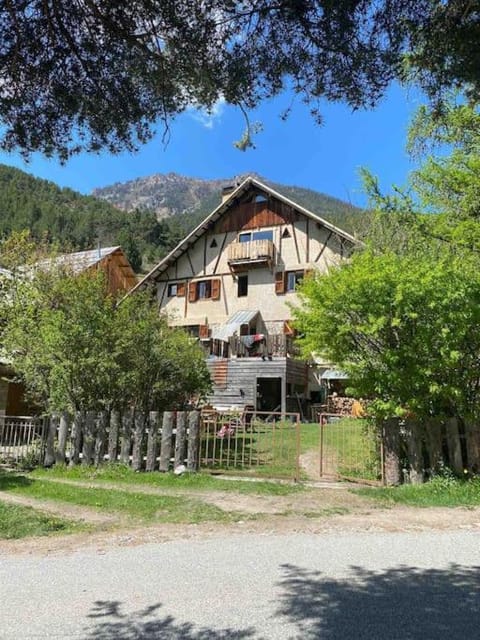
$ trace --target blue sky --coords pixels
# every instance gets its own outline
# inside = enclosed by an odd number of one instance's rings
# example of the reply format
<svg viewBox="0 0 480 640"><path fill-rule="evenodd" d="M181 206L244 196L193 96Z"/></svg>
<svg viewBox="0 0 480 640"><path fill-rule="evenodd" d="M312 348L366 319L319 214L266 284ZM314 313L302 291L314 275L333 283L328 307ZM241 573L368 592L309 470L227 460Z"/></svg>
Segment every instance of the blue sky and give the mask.
<svg viewBox="0 0 480 640"><path fill-rule="evenodd" d="M392 183L402 184L412 167L404 149L406 131L410 117L418 104L417 96L394 86L375 110L352 113L351 109L341 104L325 104L322 111L324 118L323 126L316 125L305 106L297 98L288 121L281 121L280 114L291 103L291 96L287 94L265 103L251 115L251 120L263 122L263 131L256 136L256 148L242 152L233 147L233 142L241 136L244 127L242 115L237 109L220 104L212 116L194 110L181 115L172 123L170 140L166 148L159 135L135 154L99 155L83 154L72 159L65 166L35 155L27 165L17 154L0 154L0 162L18 167L32 174L88 194L94 188L153 174L173 172L200 178L227 178L237 174L253 171L272 181L311 188L356 204L364 204L358 173L359 167L365 166L378 176L383 189L387 190Z"/></svg>

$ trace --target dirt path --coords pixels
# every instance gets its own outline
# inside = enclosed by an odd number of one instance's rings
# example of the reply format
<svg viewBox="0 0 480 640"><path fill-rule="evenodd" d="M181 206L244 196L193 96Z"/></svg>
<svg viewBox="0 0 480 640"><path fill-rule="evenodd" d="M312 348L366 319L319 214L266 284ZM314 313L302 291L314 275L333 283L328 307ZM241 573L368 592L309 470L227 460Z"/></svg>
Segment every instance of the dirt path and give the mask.
<svg viewBox="0 0 480 640"><path fill-rule="evenodd" d="M159 543L174 539L222 538L235 533L259 533L263 535L301 533L321 534L327 532L395 532L463 529L480 531L480 509L452 508L417 508L402 506L386 508L349 491L349 484L342 488L314 488L284 496L242 494L231 491L176 491L144 486L128 486L112 483L66 482L75 485L150 494L176 494L195 498L239 515L232 524L208 523L186 525L160 523L139 526L120 516L70 504L39 500L2 492L0 499L13 503L31 506L58 516L86 522L103 530L94 532L15 541L0 541L0 553L35 553L46 554L70 552L81 547L94 546L100 554L106 547L142 544L148 542Z"/></svg>

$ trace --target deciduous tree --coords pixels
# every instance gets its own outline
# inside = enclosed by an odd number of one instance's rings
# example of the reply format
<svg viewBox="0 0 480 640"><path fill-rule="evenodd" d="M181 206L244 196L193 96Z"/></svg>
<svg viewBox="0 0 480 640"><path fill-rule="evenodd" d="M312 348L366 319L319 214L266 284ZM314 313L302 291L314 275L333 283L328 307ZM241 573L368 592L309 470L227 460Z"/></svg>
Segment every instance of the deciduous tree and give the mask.
<svg viewBox="0 0 480 640"><path fill-rule="evenodd" d="M245 114L262 100L280 93L287 85L311 106L313 115L320 120L318 99L346 102L355 109L375 104L393 79L413 78L436 101L446 88L460 86L477 99L479 91L479 14L477 4L469 0L281 0L245 0L237 3L230 0L140 0L133 2L86 0L67 2L60 0L12 0L0 2L0 68L3 74L0 95L0 119L3 125L2 149L20 148L27 155L35 151L64 158L83 149L91 151L131 149L151 136L153 123L161 119L167 129L170 119L193 104L211 109L219 98L239 107ZM244 149L250 145L249 127L239 146Z"/></svg>

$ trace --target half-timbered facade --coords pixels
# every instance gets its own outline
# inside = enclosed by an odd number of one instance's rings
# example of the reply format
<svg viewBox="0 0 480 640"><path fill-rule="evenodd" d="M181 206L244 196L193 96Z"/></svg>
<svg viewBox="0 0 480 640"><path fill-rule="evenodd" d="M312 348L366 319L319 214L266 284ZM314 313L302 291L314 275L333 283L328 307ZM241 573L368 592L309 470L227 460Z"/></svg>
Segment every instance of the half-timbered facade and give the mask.
<svg viewBox="0 0 480 640"><path fill-rule="evenodd" d="M168 313L171 324L184 327L204 344L214 384L214 391L210 400L214 406L225 407L252 405L258 410L290 410L298 405L299 399L314 399L318 380L298 357L295 348L291 323L291 305L297 302L296 286L312 270L324 271L350 254L356 241L352 236L253 178L249 178L237 187L226 190L222 203L138 284L137 289L153 283L160 311Z"/></svg>

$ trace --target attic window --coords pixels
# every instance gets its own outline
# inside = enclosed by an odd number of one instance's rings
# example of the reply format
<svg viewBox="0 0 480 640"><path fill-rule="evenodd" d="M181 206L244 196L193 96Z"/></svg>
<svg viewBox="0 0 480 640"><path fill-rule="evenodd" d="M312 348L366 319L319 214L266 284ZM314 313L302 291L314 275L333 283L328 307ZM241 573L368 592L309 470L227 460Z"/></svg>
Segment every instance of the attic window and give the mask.
<svg viewBox="0 0 480 640"><path fill-rule="evenodd" d="M210 244L210 248L216 248L218 246L217 243L216 239L214 238L213 238Z"/></svg>
<svg viewBox="0 0 480 640"><path fill-rule="evenodd" d="M261 194L259 194L255 196L254 201L256 203L260 203L267 202L268 200L268 199L265 195Z"/></svg>
<svg viewBox="0 0 480 640"><path fill-rule="evenodd" d="M290 238L291 236L291 235L287 227L286 227L283 232L282 234L282 238Z"/></svg>

